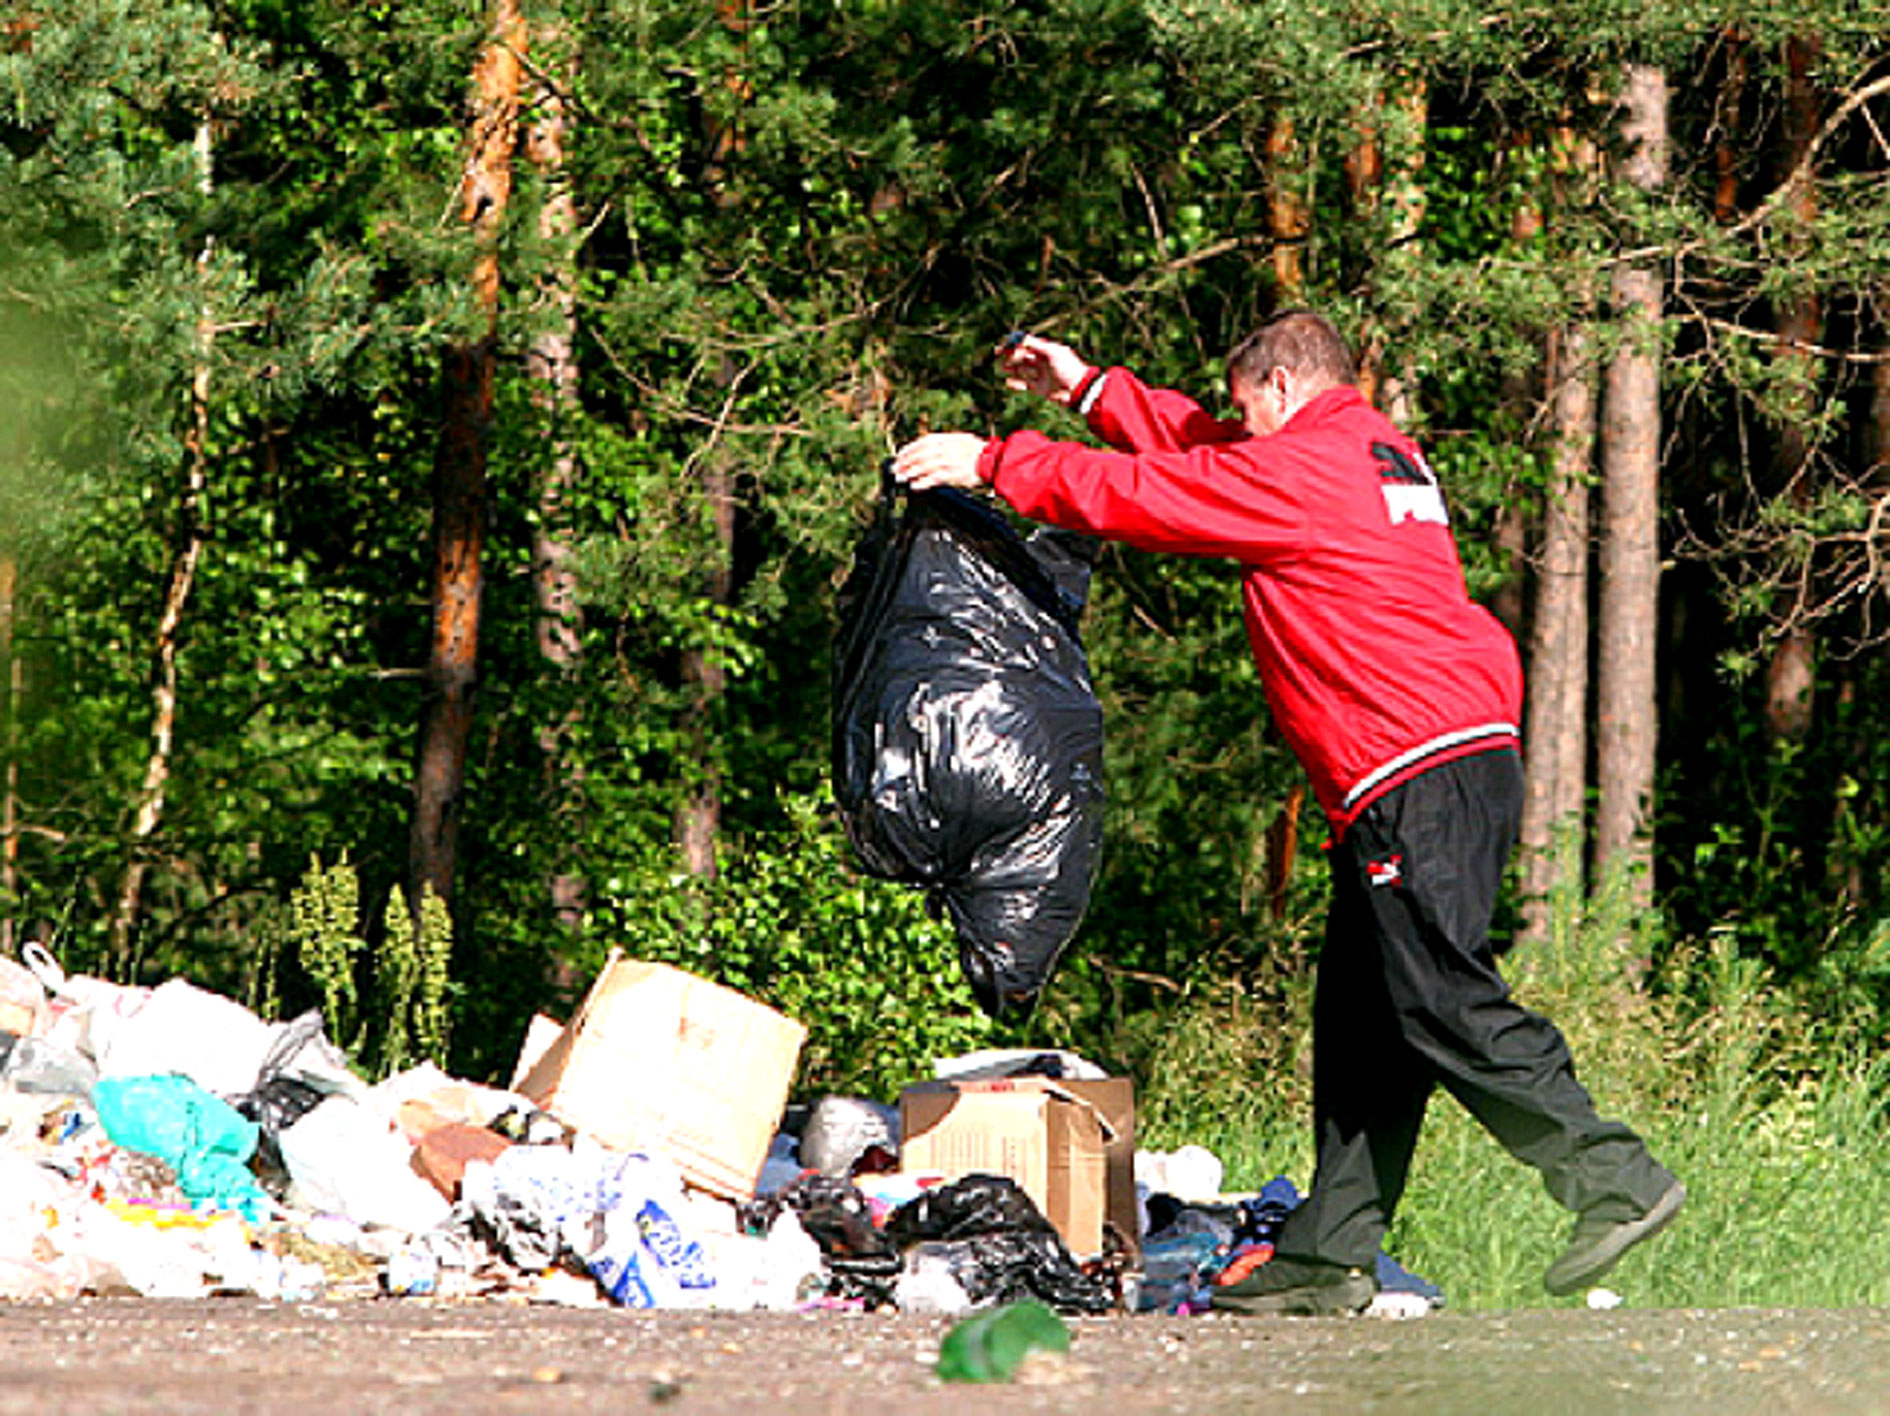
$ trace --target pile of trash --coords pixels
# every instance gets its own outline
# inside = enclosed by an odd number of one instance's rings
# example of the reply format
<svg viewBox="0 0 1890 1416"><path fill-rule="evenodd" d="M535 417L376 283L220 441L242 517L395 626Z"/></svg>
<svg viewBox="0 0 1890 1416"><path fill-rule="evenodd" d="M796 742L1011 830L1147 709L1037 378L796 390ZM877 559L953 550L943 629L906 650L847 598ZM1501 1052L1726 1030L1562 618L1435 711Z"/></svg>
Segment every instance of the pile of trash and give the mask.
<svg viewBox="0 0 1890 1416"><path fill-rule="evenodd" d="M1185 1199L1164 1191L1145 1193L1147 1233L1142 1246L1142 1268L1134 1306L1138 1311L1188 1315L1209 1312L1214 1287L1238 1282L1273 1257L1275 1237L1287 1216L1302 1200L1297 1188L1285 1177L1274 1177L1255 1195ZM1371 1316L1387 1318L1420 1317L1445 1305L1442 1290L1381 1252L1375 1261L1379 1290L1366 1312ZM1182 1147L1174 1157L1206 1157L1218 1183L1219 1163L1201 1147Z"/></svg>
<svg viewBox="0 0 1890 1416"><path fill-rule="evenodd" d="M899 1111L864 1098L826 1097L811 1107L788 1106L750 1194L737 1198L700 1189L664 1154L607 1147L516 1091L464 1081L428 1063L370 1085L325 1035L320 1013L268 1023L237 1002L177 978L148 988L65 974L44 950L29 950L25 966L0 957L0 1300L60 1300L93 1293L182 1298L241 1293L282 1302L379 1296L721 1310L853 1308L956 1314L1033 1301L1067 1314L1201 1311L1215 1274L1254 1255L1290 1203L1279 1189L1236 1201L1219 1198L1219 1163L1207 1154L1137 1155L1138 1243L1077 1259L1024 1188L1008 1176L900 1173Z"/></svg>

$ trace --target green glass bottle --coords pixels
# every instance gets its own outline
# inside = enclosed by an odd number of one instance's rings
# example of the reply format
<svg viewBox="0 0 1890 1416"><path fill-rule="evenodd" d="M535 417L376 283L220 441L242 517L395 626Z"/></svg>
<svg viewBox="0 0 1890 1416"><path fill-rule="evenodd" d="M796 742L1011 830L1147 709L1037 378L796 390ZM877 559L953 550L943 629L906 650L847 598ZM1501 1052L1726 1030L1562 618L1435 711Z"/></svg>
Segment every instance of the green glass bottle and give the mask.
<svg viewBox="0 0 1890 1416"><path fill-rule="evenodd" d="M947 1382L997 1382L1010 1380L1031 1351L1066 1352L1070 1346L1070 1332L1055 1312L1043 1303L1032 1298L977 1313L958 1323L942 1342L936 1371Z"/></svg>

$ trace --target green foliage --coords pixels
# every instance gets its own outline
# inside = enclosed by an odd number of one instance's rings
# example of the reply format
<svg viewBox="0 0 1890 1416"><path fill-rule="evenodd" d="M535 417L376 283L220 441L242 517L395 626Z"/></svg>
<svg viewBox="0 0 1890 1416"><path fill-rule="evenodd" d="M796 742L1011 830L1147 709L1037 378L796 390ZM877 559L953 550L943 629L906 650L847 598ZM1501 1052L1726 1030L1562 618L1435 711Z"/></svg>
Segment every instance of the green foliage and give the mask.
<svg viewBox="0 0 1890 1416"><path fill-rule="evenodd" d="M797 1089L806 1094L839 1093L893 1100L902 1086L931 1075L931 1061L991 1044L994 1027L976 1008L961 976L950 926L928 917L922 896L910 889L860 877L850 868L837 824L816 796L784 799L785 829L760 836L724 857L713 880L693 879L662 849L604 886L602 935L633 957L664 961L715 980L778 1008L809 1027Z"/></svg>
<svg viewBox="0 0 1890 1416"><path fill-rule="evenodd" d="M655 0L533 6L532 72L560 84L571 125L564 173L518 163L505 230L477 723L463 791L452 988L440 908L375 910L405 873L441 347L474 327L456 211L468 70L484 38L479 9L440 0L73 0L18 17L0 50L0 553L18 561L4 750L19 779L10 912L85 968L100 962L150 733L149 655L178 518L201 318L212 320L203 557L179 639L180 717L136 953L144 981L178 970L260 1000L321 1002L377 1067L452 1047L456 1066L499 1072L528 1016L614 941L713 972L811 1021L807 1086L888 1092L931 1059L990 1037L958 988L950 938L909 893L854 878L833 824L821 820L831 599L890 447L925 427L1080 429L1065 413L1003 392L988 353L1005 328L1028 325L1215 402L1221 353L1278 302L1268 212L1283 192L1308 204L1304 298L1379 339L1413 392L1479 595L1509 582L1494 531L1542 495L1538 371L1543 335L1600 295L1617 252L1659 243L1670 258L1667 598L1658 920L1621 919L1615 896L1563 903L1577 952L1518 962L1573 1027L1627 939L1678 1007L1673 961L1762 972L1820 1049L1887 1039L1885 731L1877 486L1861 475L1887 250L1877 97L1825 135L1811 216L1775 200L1786 37L1816 33L1826 116L1881 70L1885 35L1852 5L1487 7L1456 0L1376 0L1341 8L1132 0L794 5L741 15ZM1084 625L1109 728L1107 849L1088 919L1027 1037L1072 1045L1141 1074L1157 1135L1253 1128L1252 1174L1282 1150L1268 1117L1301 1101L1300 1022L1322 888L1315 809L1276 916L1264 836L1301 778L1265 721L1229 567L1110 551ZM1558 129L1610 146L1613 77L1628 56L1672 64L1674 178L1653 198L1570 169ZM582 660L553 669L536 650L530 538L552 447L579 469L560 516L582 584ZM1763 729L1759 667L1781 616L1806 612L1854 660L1824 665L1813 736L1784 750ZM577 299L578 406L548 412L524 355L568 283ZM710 787L720 804L721 875L680 880L669 844L679 809ZM1421 220L1347 178L1366 131L1416 166ZM1587 1055L1610 1091L1661 1067L1636 1026L1598 1026ZM1814 296L1829 319L1818 364L1778 357L1777 308ZM1785 496L1778 449L1799 432L1819 486ZM270 922L308 891L333 894L291 947ZM588 924L552 918L551 880L589 884ZM543 202L567 188L580 231L541 236ZM308 859L354 861L355 905L331 870L304 877ZM1728 84L1734 22L1750 67L1740 96ZM1715 209L1722 178L1734 183L1739 220Z"/></svg>
<svg viewBox="0 0 1890 1416"><path fill-rule="evenodd" d="M424 892L418 922L398 892L390 897L382 920L380 948L375 952L379 1018L371 1031L378 1037L376 1069L386 1075L423 1061L444 1062L447 1056L449 975L453 926L442 900L429 889Z"/></svg>
<svg viewBox="0 0 1890 1416"><path fill-rule="evenodd" d="M267 956L278 968L291 965L316 988L327 1033L371 1076L385 1076L424 1061L445 1062L449 1030L451 922L440 899L428 891L417 921L397 891L388 901L372 944L365 935L359 871L344 857L332 866L314 858L273 926L266 922L258 931L272 940Z"/></svg>
<svg viewBox="0 0 1890 1416"><path fill-rule="evenodd" d="M1890 751L1864 724L1875 716L1868 703L1881 689L1886 666L1879 659L1831 668L1832 682L1820 686L1825 711L1820 730L1802 742L1774 738L1765 731L1759 711L1763 686L1757 675L1729 686L1752 710L1716 715L1708 738L1675 755L1676 769L1664 797L1673 814L1695 818L1671 835L1690 841L1691 858L1674 860L1666 892L1667 907L1684 936L1726 943L1740 956L1757 962L1808 1002L1803 1030L1835 1044L1874 1047L1890 1036L1880 866L1890 833L1882 799L1861 786L1890 768Z"/></svg>
<svg viewBox="0 0 1890 1416"><path fill-rule="evenodd" d="M362 1019L355 970L365 946L360 937L360 896L358 875L344 858L333 866L323 867L318 858L312 861L300 887L290 895L285 941L288 951L319 990L323 1014L332 1035L345 1046L358 1046Z"/></svg>
<svg viewBox="0 0 1890 1416"><path fill-rule="evenodd" d="M1311 1182L1310 981L1303 972L1290 997L1266 1004L1235 988L1156 1003L1136 1012L1125 1030L1126 1068L1137 1081L1138 1145L1168 1151L1184 1144L1205 1145L1224 1161L1228 1190L1256 1189L1273 1175L1290 1175L1303 1187Z"/></svg>
<svg viewBox="0 0 1890 1416"><path fill-rule="evenodd" d="M1804 1005L1723 946L1665 979L1675 1001L1668 1007L1620 1013L1617 989L1586 999L1567 997L1549 1014L1573 1034L1632 1033L1633 1069L1609 1068L1599 1081L1587 1064L1598 1049L1574 1045L1579 1066L1602 1111L1634 1126L1689 1189L1687 1208L1667 1234L1629 1257L1606 1282L1636 1306L1845 1306L1883 1301L1883 1261L1890 1252L1873 1217L1886 1158L1885 1077L1882 1065L1837 1042L1810 1044L1781 1025ZM1414 1183L1390 1246L1402 1260L1444 1284L1454 1307L1474 1308L1543 1305L1539 1275L1563 1241L1569 1217L1543 1200L1531 1173L1508 1159L1459 1108L1435 1107L1414 1168Z"/></svg>

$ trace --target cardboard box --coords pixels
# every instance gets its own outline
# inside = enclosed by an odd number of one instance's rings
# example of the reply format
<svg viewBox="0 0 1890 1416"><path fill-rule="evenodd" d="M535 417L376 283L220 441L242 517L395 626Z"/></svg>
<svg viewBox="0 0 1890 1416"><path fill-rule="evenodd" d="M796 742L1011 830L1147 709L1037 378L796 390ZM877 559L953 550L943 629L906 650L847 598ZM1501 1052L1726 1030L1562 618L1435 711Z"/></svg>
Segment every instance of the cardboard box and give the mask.
<svg viewBox="0 0 1890 1416"><path fill-rule="evenodd" d="M1129 1076L1087 1080L1063 1079L1056 1084L1097 1108L1106 1124L1105 1147L1105 1194L1104 1223L1111 1229L1134 1266L1140 1263L1140 1221L1134 1173L1134 1160L1137 1142L1134 1084Z"/></svg>
<svg viewBox="0 0 1890 1416"><path fill-rule="evenodd" d="M1099 1105L1078 1095L1069 1083L1042 1078L1026 1077L983 1081L922 1083L901 1093L901 1170L959 1178L977 1172L1013 1178L1038 1206L1077 1258L1091 1257L1103 1251L1103 1227L1108 1204L1106 1149L1115 1134Z"/></svg>
<svg viewBox="0 0 1890 1416"><path fill-rule="evenodd" d="M529 1022L527 1032L522 1042L513 1073L508 1084L508 1089L517 1093L525 1079L562 1032L564 1025L546 1014L535 1014Z"/></svg>
<svg viewBox="0 0 1890 1416"><path fill-rule="evenodd" d="M1112 1242L1128 1255L1132 1267L1140 1264L1140 1208L1137 1201L1135 1162L1137 1140L1134 1083L1129 1077L1110 1077L1076 1054L1041 1048L988 1049L937 1061L934 1077L943 1081L983 1081L1009 1077L1044 1075L1054 1077L1060 1086L1099 1109L1110 1131L1105 1140L1106 1184L1105 1226L1112 1232Z"/></svg>
<svg viewBox="0 0 1890 1416"><path fill-rule="evenodd" d="M515 1089L568 1125L611 1149L660 1155L677 1166L685 1181L731 1199L750 1197L778 1126L806 1032L803 1025L728 988L664 964L626 959L615 949L575 1016L527 1069Z"/></svg>

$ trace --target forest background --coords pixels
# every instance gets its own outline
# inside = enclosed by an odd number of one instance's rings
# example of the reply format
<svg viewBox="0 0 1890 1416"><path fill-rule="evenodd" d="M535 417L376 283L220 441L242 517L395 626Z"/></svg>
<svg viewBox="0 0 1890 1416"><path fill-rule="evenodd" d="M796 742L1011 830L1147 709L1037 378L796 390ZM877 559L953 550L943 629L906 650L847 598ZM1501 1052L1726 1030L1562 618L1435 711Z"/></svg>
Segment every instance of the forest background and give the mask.
<svg viewBox="0 0 1890 1416"><path fill-rule="evenodd" d="M1798 1251L1890 1187L1877 1062L1890 1031L1890 730L1890 8L1868 3L1042 0L996 8L943 0L382 0L6 0L0 34L0 947L42 940L71 968L149 983L179 973L282 1017L313 1004L367 1069L433 1055L464 1076L504 1077L533 1010L565 1011L613 944L724 980L810 1024L798 1091L891 1096L938 1055L996 1043L1068 1046L1138 1078L1149 1138L1219 1143L1244 1181L1304 1164L1306 1004L1324 894L1320 819L1258 696L1229 565L1106 551L1083 627L1108 728L1106 852L1087 918L1036 1016L1001 1028L979 1016L921 899L854 870L827 789L832 604L892 446L929 427L1081 429L1002 390L990 351L1007 329L1028 327L1219 405L1221 353L1274 308L1311 303L1355 336L1372 398L1422 438L1446 487L1472 591L1514 628L1528 664L1529 818L1499 930L1521 990L1564 1024L1603 1103L1653 1135L1697 1195L1672 1300L1882 1300L1890 1256L1854 1242L1842 1278ZM1517 1168L1441 1106L1397 1240L1467 1301L1522 1301L1554 1218Z"/></svg>

